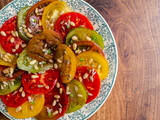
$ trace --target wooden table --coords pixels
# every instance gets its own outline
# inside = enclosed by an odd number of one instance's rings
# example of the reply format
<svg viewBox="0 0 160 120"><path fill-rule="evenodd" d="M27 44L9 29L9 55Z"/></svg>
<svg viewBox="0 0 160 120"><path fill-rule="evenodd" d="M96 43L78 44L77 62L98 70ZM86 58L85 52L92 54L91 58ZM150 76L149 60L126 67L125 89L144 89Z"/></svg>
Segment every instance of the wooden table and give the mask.
<svg viewBox="0 0 160 120"><path fill-rule="evenodd" d="M85 0L89 3L99 11L108 23L115 37L118 49L119 57L119 68L116 82L112 92L109 97L105 103L89 120L160 120L160 113L159 115L160 107L159 101L160 97L160 50L160 0ZM0 7L1 8L12 0L0 0ZM0 113L0 120L8 120L8 119Z"/></svg>

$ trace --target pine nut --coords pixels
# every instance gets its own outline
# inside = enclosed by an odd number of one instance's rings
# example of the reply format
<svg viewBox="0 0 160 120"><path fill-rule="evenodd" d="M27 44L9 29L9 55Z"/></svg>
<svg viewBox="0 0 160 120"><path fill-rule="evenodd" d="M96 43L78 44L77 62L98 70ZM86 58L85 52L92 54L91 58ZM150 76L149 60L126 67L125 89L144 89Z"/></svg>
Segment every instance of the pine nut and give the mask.
<svg viewBox="0 0 160 120"><path fill-rule="evenodd" d="M14 31L11 31L12 36L16 37L16 35Z"/></svg>
<svg viewBox="0 0 160 120"><path fill-rule="evenodd" d="M3 36L7 36L5 32L3 31L1 31L0 34Z"/></svg>
<svg viewBox="0 0 160 120"><path fill-rule="evenodd" d="M19 107L16 108L16 112L18 112L22 109L20 105Z"/></svg>
<svg viewBox="0 0 160 120"><path fill-rule="evenodd" d="M23 87L22 86L19 90L19 92L22 92L23 91Z"/></svg>
<svg viewBox="0 0 160 120"><path fill-rule="evenodd" d="M52 115L54 115L58 114L58 111L55 111L55 113L54 111Z"/></svg>
<svg viewBox="0 0 160 120"><path fill-rule="evenodd" d="M63 112L62 111L62 108L59 108L59 113Z"/></svg>
<svg viewBox="0 0 160 120"><path fill-rule="evenodd" d="M33 60L29 63L32 65L36 63L38 61L34 60Z"/></svg>
<svg viewBox="0 0 160 120"><path fill-rule="evenodd" d="M71 27L72 26L75 26L75 23L74 22L70 22Z"/></svg>
<svg viewBox="0 0 160 120"><path fill-rule="evenodd" d="M62 63L62 60L58 59L57 60L58 63Z"/></svg>
<svg viewBox="0 0 160 120"><path fill-rule="evenodd" d="M59 99L60 97L60 95L54 95L55 98Z"/></svg>
<svg viewBox="0 0 160 120"><path fill-rule="evenodd" d="M53 108L56 104L57 103L55 99L52 103Z"/></svg>
<svg viewBox="0 0 160 120"><path fill-rule="evenodd" d="M29 28L27 28L28 32L31 33L32 33L32 30Z"/></svg>
<svg viewBox="0 0 160 120"><path fill-rule="evenodd" d="M18 43L15 47L16 50L19 49L19 45Z"/></svg>
<svg viewBox="0 0 160 120"><path fill-rule="evenodd" d="M10 40L11 43L14 43L15 39L13 36Z"/></svg>
<svg viewBox="0 0 160 120"><path fill-rule="evenodd" d="M57 82L56 87L59 88L60 88L60 83Z"/></svg>
<svg viewBox="0 0 160 120"><path fill-rule="evenodd" d="M78 97L83 97L83 95L81 94L77 94Z"/></svg>
<svg viewBox="0 0 160 120"><path fill-rule="evenodd" d="M26 92L22 91L21 96L24 97L25 97L25 93Z"/></svg>
<svg viewBox="0 0 160 120"><path fill-rule="evenodd" d="M77 44L75 43L73 43L73 50L76 50L77 48Z"/></svg>
<svg viewBox="0 0 160 120"><path fill-rule="evenodd" d="M26 32L27 37L32 38L33 36L33 35L27 32L27 34Z"/></svg>
<svg viewBox="0 0 160 120"><path fill-rule="evenodd" d="M89 74L87 73L86 72L83 76L83 80L84 79L88 78Z"/></svg>
<svg viewBox="0 0 160 120"><path fill-rule="evenodd" d="M54 63L54 68L57 69L58 67L57 63Z"/></svg>
<svg viewBox="0 0 160 120"><path fill-rule="evenodd" d="M72 40L77 41L78 39L78 37L76 36L72 36Z"/></svg>
<svg viewBox="0 0 160 120"><path fill-rule="evenodd" d="M40 76L36 75L32 75L31 78L38 78Z"/></svg>
<svg viewBox="0 0 160 120"><path fill-rule="evenodd" d="M61 93L62 95L63 90L61 87L59 90L60 95Z"/></svg>
<svg viewBox="0 0 160 120"><path fill-rule="evenodd" d="M77 78L80 80L78 81L82 82L83 80L81 76Z"/></svg>
<svg viewBox="0 0 160 120"><path fill-rule="evenodd" d="M87 36L86 39L86 40L91 41L92 39L91 38Z"/></svg>

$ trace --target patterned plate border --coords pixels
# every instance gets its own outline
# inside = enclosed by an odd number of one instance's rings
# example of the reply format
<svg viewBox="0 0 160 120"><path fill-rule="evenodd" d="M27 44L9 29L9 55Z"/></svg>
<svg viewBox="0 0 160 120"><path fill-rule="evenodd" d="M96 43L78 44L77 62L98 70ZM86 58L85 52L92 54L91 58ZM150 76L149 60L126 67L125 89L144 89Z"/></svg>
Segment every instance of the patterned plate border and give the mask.
<svg viewBox="0 0 160 120"><path fill-rule="evenodd" d="M109 74L109 75L106 79L102 81L102 84L99 96L94 100L90 103L85 105L84 107L77 111L69 114L67 114L63 117L62 117L58 120L84 120L92 116L104 103L108 97L111 92L115 82L117 74L118 66L118 54L115 40L113 35L107 23L97 10L95 9L90 5L86 2L82 0L64 0L62 1L67 1L69 5L74 11L79 12L83 14L89 18L93 24L96 31L103 37L105 46L104 50L105 56L105 57L109 62L110 69ZM0 11L0 26L8 19L16 15L19 10L20 9L26 6L30 6L41 0L14 0L8 4L3 8ZM12 120L35 120L35 118L20 119L16 119L10 116L6 110L5 111L6 106L0 101L0 112L1 112L7 117Z"/></svg>

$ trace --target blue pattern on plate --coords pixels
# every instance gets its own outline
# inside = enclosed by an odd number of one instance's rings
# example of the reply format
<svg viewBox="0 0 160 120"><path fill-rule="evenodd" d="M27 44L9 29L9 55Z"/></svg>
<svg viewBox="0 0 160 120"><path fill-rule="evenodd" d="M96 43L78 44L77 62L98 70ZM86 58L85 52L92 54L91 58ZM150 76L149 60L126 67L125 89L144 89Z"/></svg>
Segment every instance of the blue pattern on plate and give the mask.
<svg viewBox="0 0 160 120"><path fill-rule="evenodd" d="M94 100L90 103L85 105L84 107L77 111L69 114L65 114L65 116L60 118L59 120L84 120L92 116L103 104L108 97L112 89L115 82L116 77L117 73L118 65L118 55L115 41L111 31L108 25L101 15L91 6L89 4L82 0L62 0L68 2L70 7L75 11L83 14L89 18L93 24L95 29L99 34L103 36L105 46L104 51L106 59L109 61L110 71L109 70L109 75L106 79L102 81L102 85L99 96ZM20 9L26 6L30 6L41 0L14 0L3 8L4 9L0 10L0 25L1 25L8 19L16 15L19 10ZM6 110L6 106L0 101L0 111L10 119L13 120L19 120L10 116ZM35 118L28 118L26 119L20 119L23 120L35 120Z"/></svg>

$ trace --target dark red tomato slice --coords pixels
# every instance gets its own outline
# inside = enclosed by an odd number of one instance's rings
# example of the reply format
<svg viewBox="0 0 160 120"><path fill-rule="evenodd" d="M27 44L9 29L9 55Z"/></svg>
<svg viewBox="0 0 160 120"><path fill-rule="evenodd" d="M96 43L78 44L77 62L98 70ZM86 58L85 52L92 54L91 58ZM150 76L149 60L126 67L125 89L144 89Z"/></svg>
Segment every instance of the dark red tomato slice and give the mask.
<svg viewBox="0 0 160 120"><path fill-rule="evenodd" d="M38 74L28 74L27 72L22 75L22 83L24 87L25 91L26 91L32 94L41 94L46 93L53 89L59 77L59 70L51 69L45 72L46 73Z"/></svg>
<svg viewBox="0 0 160 120"><path fill-rule="evenodd" d="M32 32L30 33L33 35L38 34L36 33L42 32L43 29L42 28L41 22L42 14L46 6L50 3L56 0L42 0L38 2L29 9L26 15L26 24L27 28L30 28Z"/></svg>
<svg viewBox="0 0 160 120"><path fill-rule="evenodd" d="M66 91L63 85L64 84L62 84L59 82L57 82L56 86L49 92L45 94L45 104L43 109L42 110L36 117L37 118L40 120L45 120L47 119L56 120L65 114L68 108L69 101L68 94L67 96Z"/></svg>
<svg viewBox="0 0 160 120"><path fill-rule="evenodd" d="M22 44L25 44L25 41L21 40L23 39L20 39L16 30L16 26L17 22L16 23L17 19L17 16L16 16L14 17L13 17L8 20L4 23L0 29L1 34L0 35L0 42L4 50L9 53L13 54L17 53L21 53L23 49L22 46Z"/></svg>
<svg viewBox="0 0 160 120"><path fill-rule="evenodd" d="M66 37L67 34L71 29L82 26L83 27L94 30L92 23L91 23L87 17L79 13L75 12L67 12L69 13L62 14L58 19L55 24L54 29L56 31L62 35L64 37Z"/></svg>
<svg viewBox="0 0 160 120"><path fill-rule="evenodd" d="M13 92L6 95L1 95L0 97L6 106L11 107L17 107L21 105L28 100L28 96L32 95L30 94L25 91L24 90L22 86L19 88L19 89Z"/></svg>
<svg viewBox="0 0 160 120"><path fill-rule="evenodd" d="M97 52L104 56L104 53L102 49L95 43L91 41L78 41L74 43L78 46L77 47L76 49L80 49L82 51L92 51ZM72 46L72 50L74 50L75 49L73 43ZM77 54L76 52L75 54Z"/></svg>
<svg viewBox="0 0 160 120"><path fill-rule="evenodd" d="M98 96L100 89L100 87L101 83L100 78L98 74L95 69L89 67L83 66L82 67L78 67L76 71L75 79L76 79L83 83L88 93L88 98L86 103L89 103L90 102Z"/></svg>

